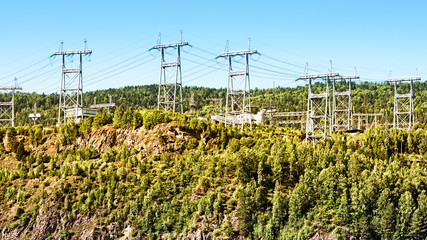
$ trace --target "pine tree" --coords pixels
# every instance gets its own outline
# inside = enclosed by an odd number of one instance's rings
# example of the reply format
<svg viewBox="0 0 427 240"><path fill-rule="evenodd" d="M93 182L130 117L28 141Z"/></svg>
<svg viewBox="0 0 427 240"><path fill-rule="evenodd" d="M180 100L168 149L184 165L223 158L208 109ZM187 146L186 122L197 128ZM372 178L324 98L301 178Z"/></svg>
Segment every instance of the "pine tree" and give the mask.
<svg viewBox="0 0 427 240"><path fill-rule="evenodd" d="M412 215L414 211L414 206L415 206L412 195L409 191L406 191L401 197L399 200L399 205L397 222L395 235L394 238L397 239L408 239L409 237L409 229L412 216Z"/></svg>
<svg viewBox="0 0 427 240"><path fill-rule="evenodd" d="M17 148L16 153L16 157L18 161L23 161L25 159L26 153L25 149L24 148L24 144L21 142L20 142Z"/></svg>
<svg viewBox="0 0 427 240"><path fill-rule="evenodd" d="M387 204L380 220L380 228L382 239L392 240L393 234L395 230L395 219L394 208L393 203L389 202Z"/></svg>
<svg viewBox="0 0 427 240"><path fill-rule="evenodd" d="M276 184L273 195L272 203L272 207L271 228L271 233L273 237L272 239L274 239L278 236L279 232L283 225L287 214L286 207L285 198L282 193L281 191L281 187L277 181Z"/></svg>
<svg viewBox="0 0 427 240"><path fill-rule="evenodd" d="M122 108L120 106L116 108L113 119L113 123L114 127L118 128L120 127L122 118L123 112Z"/></svg>
<svg viewBox="0 0 427 240"><path fill-rule="evenodd" d="M418 200L418 208L415 210L411 220L410 232L410 236L414 239L416 240L423 239L427 238L427 197L425 193L425 191L424 191L419 195Z"/></svg>

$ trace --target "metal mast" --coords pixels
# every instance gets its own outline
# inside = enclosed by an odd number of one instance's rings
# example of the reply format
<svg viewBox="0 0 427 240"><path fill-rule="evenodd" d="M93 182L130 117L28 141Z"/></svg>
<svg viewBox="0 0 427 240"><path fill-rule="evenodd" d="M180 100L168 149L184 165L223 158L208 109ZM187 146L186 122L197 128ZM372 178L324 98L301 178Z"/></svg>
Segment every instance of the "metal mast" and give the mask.
<svg viewBox="0 0 427 240"><path fill-rule="evenodd" d="M180 112L183 113L182 88L181 56L181 47L190 44L187 42L182 42L182 34L181 32L181 41L177 43L173 43L163 44L160 43L160 33L159 36L158 44L151 48L150 50L155 49L159 49L161 56L161 67L158 94L158 102L157 109L163 109L166 111L172 109L173 113L177 111L178 105L180 106ZM165 50L169 48L174 48L177 50L176 55L176 62L165 62ZM175 75L174 82L170 80L174 78L167 75L167 69L175 69Z"/></svg>
<svg viewBox="0 0 427 240"><path fill-rule="evenodd" d="M33 120L35 126L36 124L36 120L41 117L41 114L39 113L37 113L37 103L34 104L33 113L31 113L29 114L29 118Z"/></svg>
<svg viewBox="0 0 427 240"><path fill-rule="evenodd" d="M352 79L360 79L360 76L338 76L332 78L333 82L332 107L332 127L335 132L341 129L349 130L351 129L352 111L352 97L351 92L352 94L351 84ZM336 82L337 80L341 82L342 81L348 80L348 90L343 92L338 92L336 88Z"/></svg>
<svg viewBox="0 0 427 240"><path fill-rule="evenodd" d="M222 113L222 98L206 98L207 101L211 101L214 102L214 108L213 113L214 115L218 114L217 107L217 102L220 102L219 111L220 116Z"/></svg>
<svg viewBox="0 0 427 240"><path fill-rule="evenodd" d="M83 55L87 56L91 55L92 51L87 49L87 43L84 39L85 46L85 50L69 51L63 51L63 43L61 40L60 46L60 50L54 53L51 57L59 55L62 56L62 72L60 86L60 95L58 115L58 124L67 122L66 121L67 116L72 116L77 123L79 115L83 116L83 82L82 67ZM79 65L75 68L67 68L66 63L65 56L71 58L75 55L78 55L79 59Z"/></svg>
<svg viewBox="0 0 427 240"><path fill-rule="evenodd" d="M237 123L241 124L241 130L243 130L244 124L245 121L249 121L250 126L250 130L252 130L251 110L250 91L249 64L249 56L258 53L256 49L250 49L242 51L228 52L228 41L227 43L226 51L218 56L217 58L222 58L220 57L228 58L228 79L226 100L225 113L225 124L227 124L227 118L230 113L231 117L231 124L235 124ZM245 56L245 70L233 71L232 64L232 58L238 56Z"/></svg>
<svg viewBox="0 0 427 240"><path fill-rule="evenodd" d="M22 90L22 87L18 86L17 85L17 80L16 76L14 80L15 82L15 86L9 87L0 87L0 90L9 91L13 92L12 93L12 100L9 102L0 102L0 126L3 127L15 126L15 108L14 104L15 98L15 91L18 90Z"/></svg>
<svg viewBox="0 0 427 240"><path fill-rule="evenodd" d="M394 83L394 106L393 127L395 128L408 130L412 128L415 124L414 116L413 95L413 81L418 81L422 79L419 77L411 77L409 78L399 78L389 79L386 81ZM410 88L409 93L399 94L397 90L397 86L399 82L405 82L405 81L409 82Z"/></svg>
<svg viewBox="0 0 427 240"><path fill-rule="evenodd" d="M308 75L307 73L299 78L301 80L308 80L308 96L306 132L306 140L314 140L326 137L332 135L331 121L330 116L331 115L329 95L329 82L331 78L338 77L340 74L331 72L322 74ZM312 81L317 79L321 79L325 81L325 92L316 94L312 92Z"/></svg>
<svg viewBox="0 0 427 240"><path fill-rule="evenodd" d="M195 106L194 97L194 92L191 92L191 96L189 101L189 105L190 109L188 113L188 115L192 115L196 105Z"/></svg>

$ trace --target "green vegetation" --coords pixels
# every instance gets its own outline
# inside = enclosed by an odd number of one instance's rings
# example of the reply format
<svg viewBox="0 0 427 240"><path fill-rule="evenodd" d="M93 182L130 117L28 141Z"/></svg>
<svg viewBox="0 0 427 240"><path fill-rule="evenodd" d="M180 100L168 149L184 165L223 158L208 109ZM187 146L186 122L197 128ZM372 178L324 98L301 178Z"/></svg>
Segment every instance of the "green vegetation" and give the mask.
<svg viewBox="0 0 427 240"><path fill-rule="evenodd" d="M232 239L242 235L252 239L308 239L317 233L332 234L338 239L425 239L427 235L427 142L427 129L418 126L410 131L390 130L380 127L344 139L340 133L315 145L302 139L301 133L272 126L255 125L252 132L240 132L239 128L198 120L184 115L151 110L118 109L114 115L103 113L92 119L86 119L79 124L68 124L49 129L40 126L9 128L0 132L3 143L0 147L0 229L19 230L21 239L39 233L41 238L71 239L82 234L82 228L100 235L112 234L117 238L123 235L124 229L131 227L131 237L157 239L162 237L170 239L183 238L199 230L217 239ZM138 132L144 136L142 142L153 137L167 147L139 150L131 145L115 146L118 140L111 139L112 148L104 150L79 145L83 139L96 138L96 131L102 129L118 131ZM165 138L164 129L180 128L188 137ZM54 227L45 231L32 231L41 220ZM85 226L76 225L85 215L88 220ZM156 154L155 149L165 149Z"/></svg>
<svg viewBox="0 0 427 240"><path fill-rule="evenodd" d="M148 85L142 86L127 87L116 89L108 89L84 93L84 105L89 105L93 103L93 98L96 97L98 103L108 103L110 94L114 102L124 110L130 107L139 110L157 108L157 85ZM353 84L352 90L354 111L358 113L377 113L383 110L384 116L378 120L381 122L392 122L393 118L393 85L386 83L381 84L363 83L358 84ZM16 123L20 126L32 126L32 120L28 118L28 114L33 112L32 106L36 103L42 116L37 122L45 126L51 126L56 124L58 111L59 95L55 94L18 93L15 100L16 106ZM259 111L262 106L269 105L277 106L279 111L306 111L307 87L288 88L262 89L255 89L251 91L252 105L257 107L254 112ZM226 90L198 87L183 87L184 111L189 111L189 98L194 92L195 116L202 116L208 118L214 109L213 103L206 100L206 98L222 98L225 102ZM416 82L414 85L414 102L416 119L421 123L427 123L427 102L425 102L427 94L427 83L423 82ZM313 91L318 92L325 88L323 84L313 84ZM398 87L399 92L408 92L409 88L406 84ZM337 84L337 89L344 92L347 87L347 84ZM6 100L10 101L11 95L7 94L0 96L0 101ZM97 122L104 126L105 124Z"/></svg>

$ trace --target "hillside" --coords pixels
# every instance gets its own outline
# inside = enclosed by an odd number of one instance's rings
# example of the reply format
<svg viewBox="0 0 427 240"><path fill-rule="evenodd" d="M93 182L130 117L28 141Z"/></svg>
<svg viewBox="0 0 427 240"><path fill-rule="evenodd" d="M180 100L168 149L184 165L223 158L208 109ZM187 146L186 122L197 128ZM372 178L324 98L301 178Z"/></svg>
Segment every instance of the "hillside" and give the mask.
<svg viewBox="0 0 427 240"><path fill-rule="evenodd" d="M87 118L79 124L68 124L53 128L39 126L10 128L0 131L0 227L1 239L261 239L425 239L427 235L427 156L426 129L419 127L409 131L402 131L380 127L354 136L337 134L314 145L306 142L298 131L271 126L255 125L252 132L240 132L238 128L202 121L179 114L165 113L153 110L129 110L111 115L101 114L94 118Z"/></svg>

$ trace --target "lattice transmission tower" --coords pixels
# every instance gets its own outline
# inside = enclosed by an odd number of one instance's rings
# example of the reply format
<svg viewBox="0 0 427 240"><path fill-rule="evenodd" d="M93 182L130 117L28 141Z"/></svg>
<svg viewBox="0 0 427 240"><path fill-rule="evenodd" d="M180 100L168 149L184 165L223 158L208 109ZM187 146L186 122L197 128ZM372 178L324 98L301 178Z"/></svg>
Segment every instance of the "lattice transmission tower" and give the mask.
<svg viewBox="0 0 427 240"><path fill-rule="evenodd" d="M220 102L219 105L219 113L221 116L222 112L222 98L206 98L207 102L208 101L214 102L214 108L212 114L214 115L218 114L217 108L218 110L217 103Z"/></svg>
<svg viewBox="0 0 427 240"><path fill-rule="evenodd" d="M314 140L327 137L332 135L331 107L330 100L330 95L329 84L330 80L334 78L339 76L339 74L334 72L320 74L308 75L306 70L306 75L300 76L299 80L308 80L308 97L306 125L306 139L314 141ZM325 83L325 87L324 92L320 93L313 93L312 88L312 82L318 79L322 79Z"/></svg>
<svg viewBox="0 0 427 240"><path fill-rule="evenodd" d="M84 40L85 48L84 50L68 51L63 51L63 43L61 40L59 51L54 53L51 57L58 56L62 56L62 71L60 85L60 95L59 104L58 119L58 123L65 123L69 117L70 118L77 122L83 117L83 77L82 70L83 56L89 56L92 54L92 50L87 50L87 42L88 41ZM72 61L66 61L66 57L72 59L74 55L78 55L78 65L73 68L67 68L66 64Z"/></svg>
<svg viewBox="0 0 427 240"><path fill-rule="evenodd" d="M185 41L182 41L182 31L181 34L181 41L176 43L161 44L161 38L159 33L158 43L153 47L149 50L155 49L159 50L161 55L160 76L158 92L158 100L157 109L164 109L165 112L172 109L173 113L177 111L178 107L180 108L180 112L183 113L182 86L181 58L181 47L189 45L189 43ZM170 48L176 49L176 62L166 62L165 57L165 51ZM175 71L173 75L168 74L168 69Z"/></svg>
<svg viewBox="0 0 427 240"><path fill-rule="evenodd" d="M216 58L228 58L228 79L226 99L225 110L225 125L229 122L234 125L235 124L241 124L241 130L243 130L244 124L245 121L249 121L250 130L252 130L251 110L250 89L249 66L249 57L254 54L258 54L257 49L250 49L250 40L249 43L249 49L247 50L230 52L228 50L228 42L227 40L226 51L220 55ZM244 56L245 60L245 70L234 71L232 64L232 58L237 56ZM227 118L231 115L231 119Z"/></svg>
<svg viewBox="0 0 427 240"><path fill-rule="evenodd" d="M16 90L22 90L22 87L18 86L17 85L17 79L15 76L14 83L15 81L15 86L6 86L0 87L0 90L5 91L11 91L12 95L12 97L11 101L8 101L0 102L0 123L1 127L10 127L10 126L14 127L15 125L15 104L14 106L15 98L15 94Z"/></svg>
<svg viewBox="0 0 427 240"><path fill-rule="evenodd" d="M413 82L422 80L420 77L410 77L408 78L396 78L392 79L390 78L386 81L394 83L394 106L393 127L395 128L408 130L412 128L415 124L414 114L413 93ZM409 82L409 93L398 93L397 85L402 82Z"/></svg>
<svg viewBox="0 0 427 240"><path fill-rule="evenodd" d="M342 130L340 129L350 130L352 126L351 124L352 116L352 79L360 79L360 77L355 75L356 76L338 76L332 78L333 82L332 105L332 127L334 131ZM340 83L347 81L348 85L347 91L337 91L336 81Z"/></svg>

